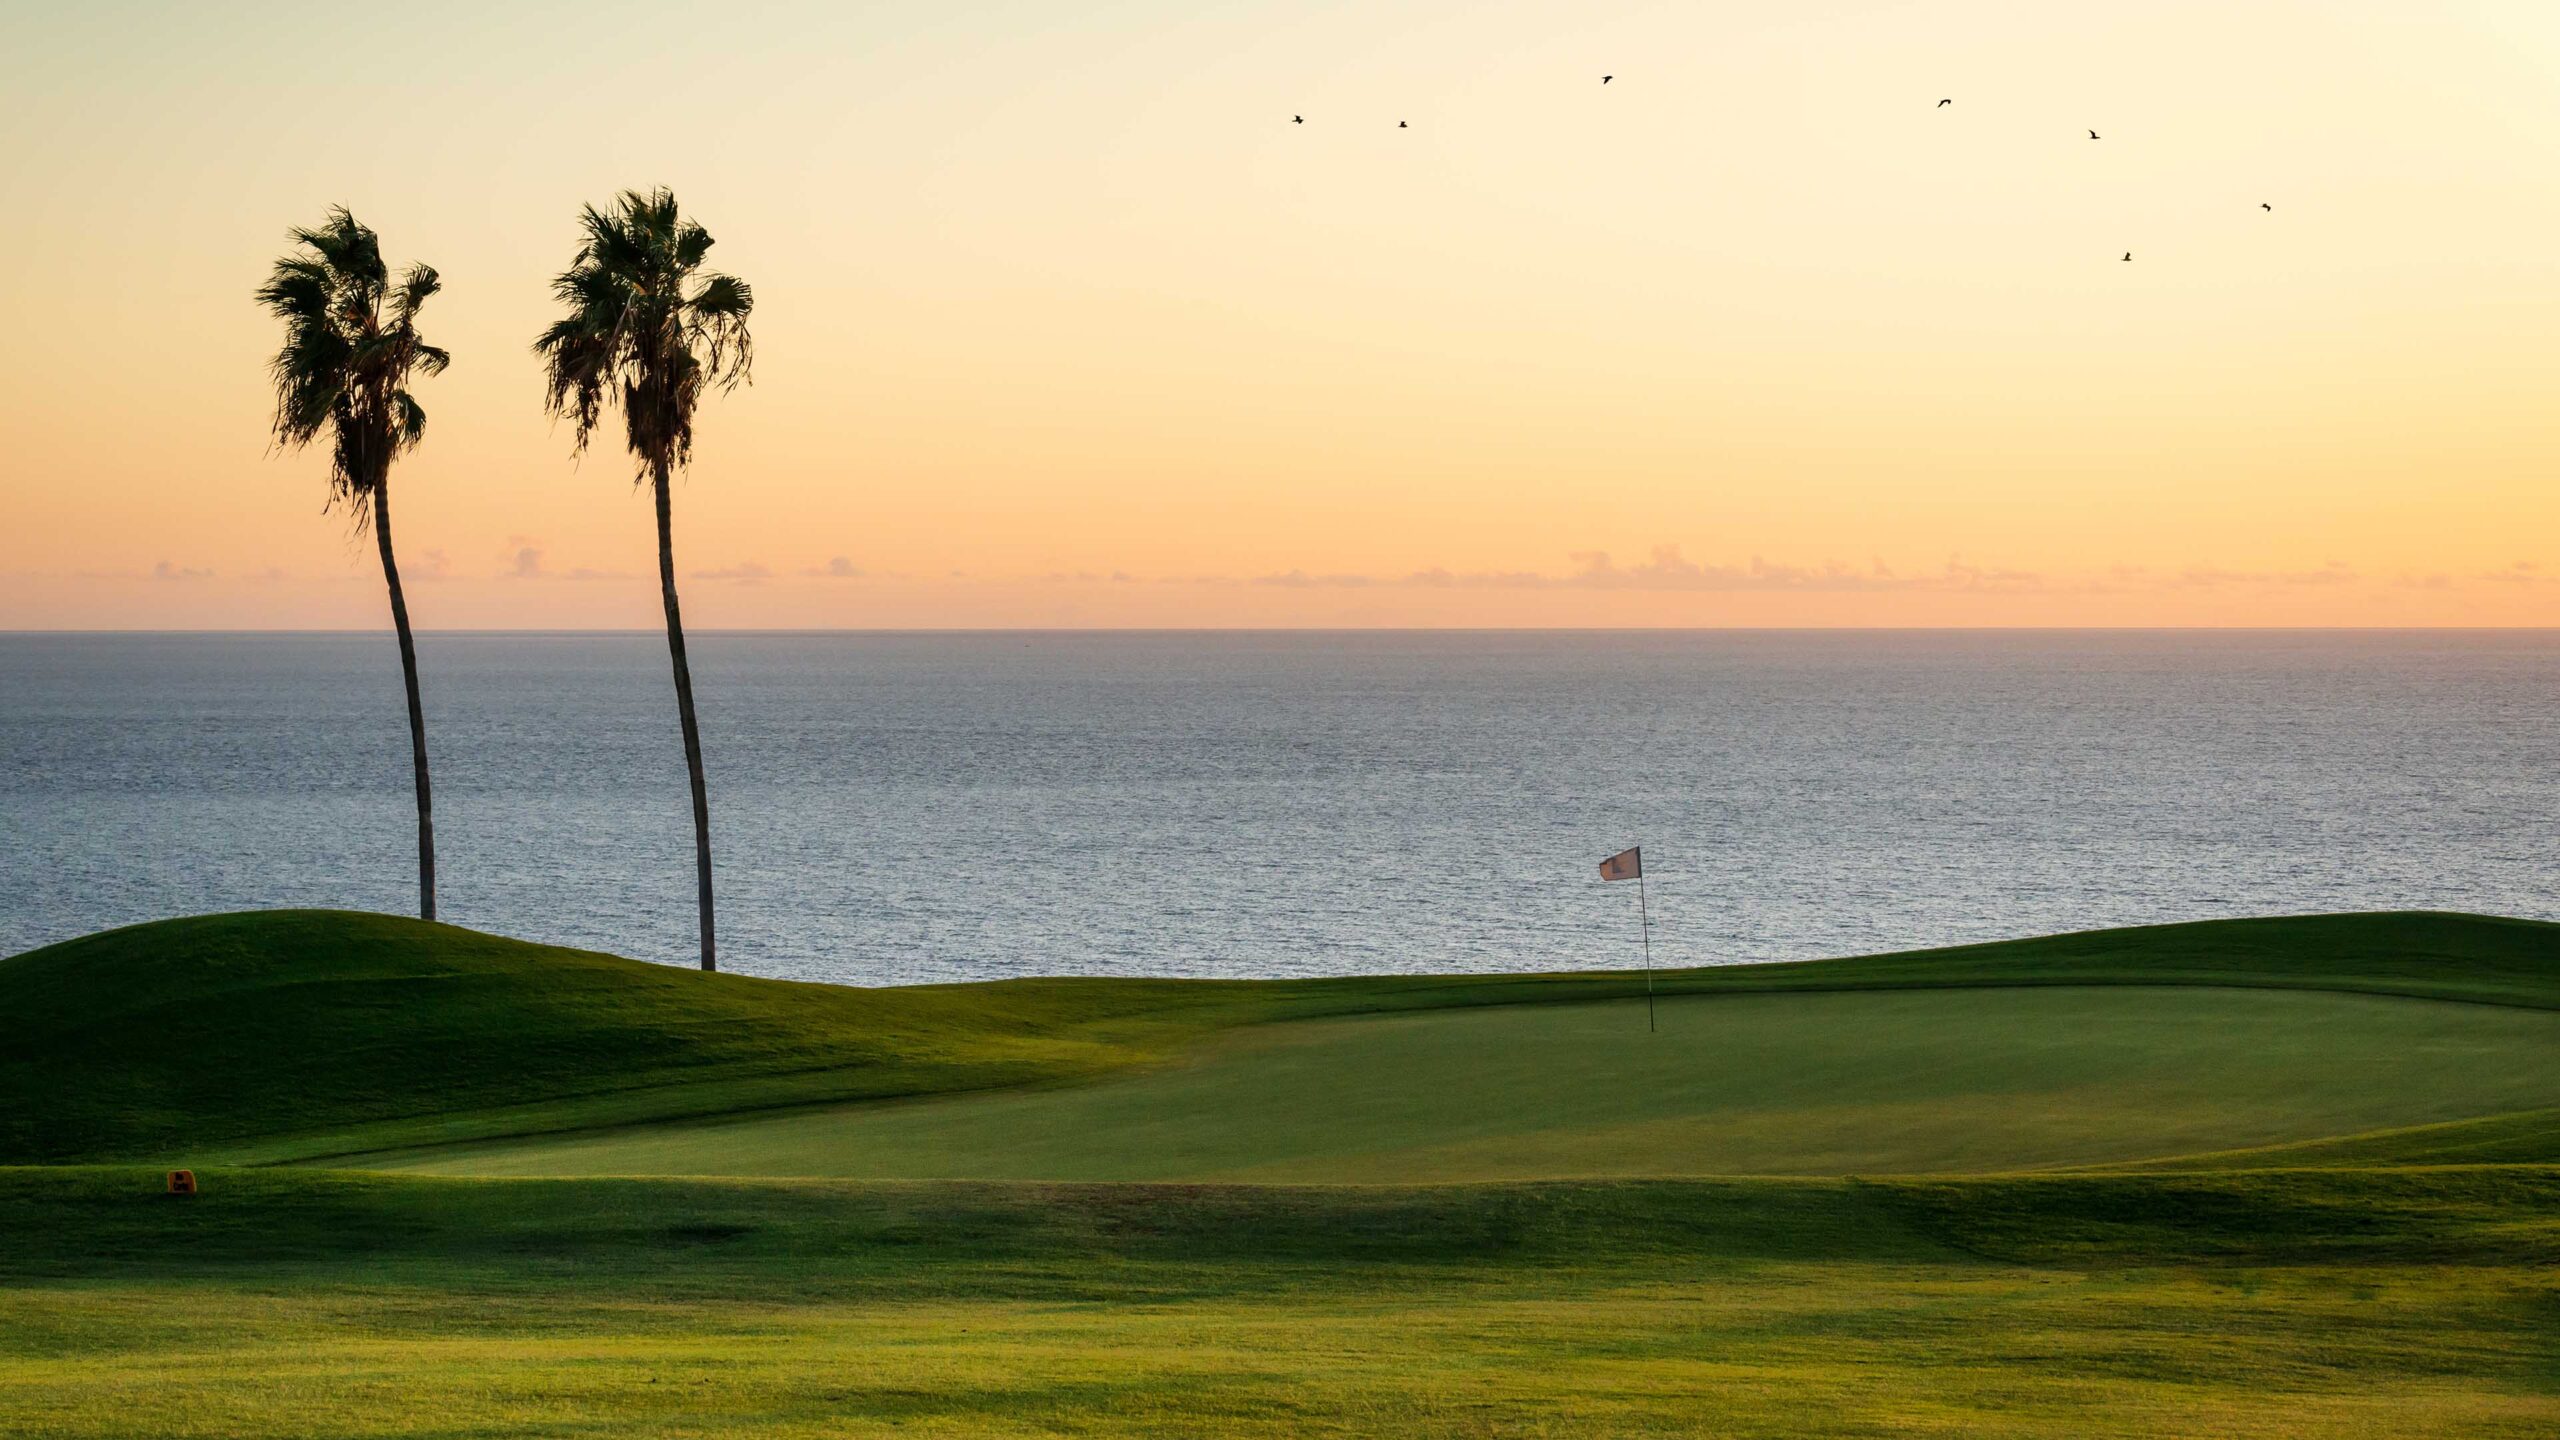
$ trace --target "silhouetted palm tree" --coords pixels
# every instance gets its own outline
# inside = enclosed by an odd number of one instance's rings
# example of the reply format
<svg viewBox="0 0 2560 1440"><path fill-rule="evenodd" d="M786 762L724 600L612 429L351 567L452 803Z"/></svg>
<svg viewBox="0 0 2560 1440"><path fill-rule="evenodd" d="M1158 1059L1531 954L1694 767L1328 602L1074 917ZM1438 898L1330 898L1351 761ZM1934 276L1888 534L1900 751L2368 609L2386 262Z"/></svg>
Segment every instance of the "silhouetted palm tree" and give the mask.
<svg viewBox="0 0 2560 1440"><path fill-rule="evenodd" d="M588 205L579 218L584 240L572 266L554 280L554 294L570 313L547 329L534 346L546 365L549 411L575 421L582 453L608 404L619 406L638 476L654 488L663 602L690 782L696 846L701 967L716 970L707 792L672 558L670 475L690 461L694 411L706 388L729 389L748 378L753 353L747 323L753 302L751 288L739 279L701 268L713 238L698 224L682 216L670 189L649 192L625 191L606 212Z"/></svg>
<svg viewBox="0 0 2560 1440"><path fill-rule="evenodd" d="M420 443L427 417L407 388L413 376L441 374L450 361L446 352L421 340L415 324L419 309L441 286L434 268L412 264L394 282L380 254L377 235L338 206L318 228L289 231L296 252L279 259L255 298L285 325L286 336L270 367L276 394L274 435L281 448L298 449L327 432L332 460L329 505L346 504L358 525L371 519L388 590L406 686L417 814L420 916L432 921L436 914L431 790L416 653L392 539L388 481L394 459Z"/></svg>

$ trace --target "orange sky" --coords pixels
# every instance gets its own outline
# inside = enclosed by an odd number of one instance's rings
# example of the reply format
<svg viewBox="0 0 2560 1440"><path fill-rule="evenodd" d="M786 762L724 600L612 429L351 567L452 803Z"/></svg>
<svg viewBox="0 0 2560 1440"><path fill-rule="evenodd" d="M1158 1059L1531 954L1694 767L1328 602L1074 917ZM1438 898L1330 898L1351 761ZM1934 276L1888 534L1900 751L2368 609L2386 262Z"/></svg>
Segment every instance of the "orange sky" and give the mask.
<svg viewBox="0 0 2560 1440"><path fill-rule="evenodd" d="M697 7L460 4L410 11L115 3L0 19L0 148L12 201L0 346L0 627L381 627L387 620L372 549L322 513L323 460L267 454L263 364L277 337L249 298L287 228L339 201L447 279L426 326L456 364L421 388L430 435L392 482L416 619L426 628L654 626L652 523L615 446L573 463L528 353L581 204L627 185L672 184L759 295L757 385L710 404L676 514L688 618L698 626L2560 624L2560 8L2544 3L1885 4L1125 4L732 4L708 39Z"/></svg>

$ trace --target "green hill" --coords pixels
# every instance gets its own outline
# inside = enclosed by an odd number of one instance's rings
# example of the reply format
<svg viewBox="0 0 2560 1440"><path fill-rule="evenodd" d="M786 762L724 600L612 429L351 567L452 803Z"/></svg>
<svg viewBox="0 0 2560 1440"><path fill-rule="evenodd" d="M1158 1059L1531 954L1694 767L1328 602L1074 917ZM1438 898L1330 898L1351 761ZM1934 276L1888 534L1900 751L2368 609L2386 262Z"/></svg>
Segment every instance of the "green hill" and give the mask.
<svg viewBox="0 0 2560 1440"><path fill-rule="evenodd" d="M1732 1067L1733 1045L1696 1045L1700 1030L1780 1035L1756 1070L1791 1066L1805 1081L1750 1117L1773 1133L1818 1133L1823 1085L1872 1098L1991 1049L1990 1069L1951 1113L2017 1114L2013 1096L2036 1092L2067 1110L2155 1062L2076 1069L2072 1054L2148 1049L2173 1066L2204 1018L2248 1012L2258 1018L2198 1051L2215 1065L2252 1063L2262 1092L2286 1094L2297 1062L2321 1071L2297 1124L2165 1126L2158 1144L2224 1150L2550 1106L2542 1014L2560 1011L2560 926L2432 913L2325 916L2150 927L1882 957L1668 972L1656 980L1683 1029L1625 1072L1609 1056L1623 1022L1591 1019L1592 1005L1638 994L1642 978L1627 973L1230 982L1070 979L877 989L794 984L668 968L384 916L268 911L135 926L0 960L0 1162L169 1157L293 1158L852 1101L934 1097L1122 1076L1050 1114L1037 1094L990 1096L974 1118L892 1105L861 1148L889 1155L1092 1143L1073 1127L1112 1116L1134 1162L1107 1174L1151 1173L1147 1084L1206 1077L1210 1089L1157 1095L1199 1130L1230 1130L1246 1106L1267 1132L1331 1127L1345 1105L1374 1114L1384 1169L1357 1177L1482 1173L1469 1145L1499 1173L1590 1172L1570 1151L1659 1143L1643 1126L1702 1112L1631 1114L1617 1107L1627 1088L1708 1098L1749 1077ZM2346 1104L2358 1091L2394 1098L2320 1037L2361 1033L2376 1053L2415 1043L2436 1107ZM1526 1148L1449 1108L1394 1114L1397 1095L1544 1109ZM2167 1006L2022 999L2030 987L2163 986L2189 998ZM2138 1157L2163 1150L2084 1153L2068 1141L1961 1158L1969 1169ZM1865 994L1779 1012L1735 1007L1745 996L1954 991L1971 998ZM1886 1038L1933 1033L1942 1054L1901 1052L1896 1068L1857 1068ZM1292 1174L1285 1144L1267 1169L1244 1150L1213 1158L1210 1173ZM1826 1169L1904 1167L1852 1135ZM2237 989L2330 994L2216 1006L2192 997ZM2139 1093L2057 1123L2068 1132L2147 1105ZM1401 1013L1398 1025L1241 1026ZM2351 995L2472 1001L2461 1007L2337 1003ZM809 1148L794 1141L748 1169L805 1164ZM1208 1063L1234 1053L1277 1063L1252 1075ZM1841 1121L1851 1131L1898 1123L1878 1112ZM1511 1062L1500 1076L1476 1065L1486 1055ZM1594 1084L1549 1084L1568 1069Z"/></svg>
<svg viewBox="0 0 2560 1440"><path fill-rule="evenodd" d="M1070 1077L1147 1059L1149 1023L1113 1027L1111 996L939 989L870 990L710 975L381 915L287 910L174 920L112 931L0 960L0 1163L149 1155L268 1136L337 1135L383 1121L411 1121L388 1132L421 1136L712 1112L800 1100L938 1092Z"/></svg>

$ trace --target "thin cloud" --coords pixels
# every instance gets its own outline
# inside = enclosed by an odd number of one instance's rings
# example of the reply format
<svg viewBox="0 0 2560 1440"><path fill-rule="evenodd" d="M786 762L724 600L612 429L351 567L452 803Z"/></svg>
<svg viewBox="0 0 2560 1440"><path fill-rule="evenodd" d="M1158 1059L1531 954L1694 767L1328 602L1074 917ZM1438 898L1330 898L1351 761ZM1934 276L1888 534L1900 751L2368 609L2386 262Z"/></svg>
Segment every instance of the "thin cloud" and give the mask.
<svg viewBox="0 0 2560 1440"><path fill-rule="evenodd" d="M2505 569L2483 573L2478 578L2486 582L2515 585L2543 585L2560 583L2560 575L2548 574L2538 562L2519 560Z"/></svg>
<svg viewBox="0 0 2560 1440"><path fill-rule="evenodd" d="M179 566L168 560L164 559L155 563L151 575L154 580L168 582L189 582L207 580L214 577L215 572L211 569Z"/></svg>
<svg viewBox="0 0 2560 1440"><path fill-rule="evenodd" d="M513 553L501 556L503 568L500 577L507 580L580 582L625 580L634 578L630 572L603 570L581 566L562 573L548 568L546 551L539 540L517 536L508 539Z"/></svg>
<svg viewBox="0 0 2560 1440"><path fill-rule="evenodd" d="M1288 572L1251 577L1251 584L1289 588L1359 588L1383 583L1376 578L1354 574L1310 574L1303 570L1294 569Z"/></svg>
<svg viewBox="0 0 2560 1440"><path fill-rule="evenodd" d="M1850 594L2127 595L2286 589L2340 589L2378 585L2431 590L2458 590L2481 582L2515 586L2560 585L2560 571L2526 559L2494 571L2368 575L2339 560L2305 568L2240 568L2208 564L2162 565L2121 564L2087 571L2055 572L1976 563L1957 554L1929 568L1899 568L1874 555L1861 565L1843 562L1795 563L1758 556L1732 563L1692 560L1676 545L1664 544L1639 561L1620 561L1604 550L1570 552L1567 565L1558 571L1428 568L1393 574L1292 569L1254 574L1137 576L1123 569L1055 571L1022 578L1051 586L1144 585L1251 587L1304 591L1421 590ZM758 561L690 572L698 580L755 583L787 574L819 579L900 579L895 573L868 571L843 555L823 564L781 573ZM542 550L530 544L519 551L518 575L551 579L621 579L629 576L586 570L557 575L544 568ZM943 575L948 581L970 581L970 572L953 568Z"/></svg>
<svg viewBox="0 0 2560 1440"><path fill-rule="evenodd" d="M2324 586L2354 584L2360 577L2340 562L2312 570L2243 571L2191 565L2178 574L2177 585L2206 588L2229 585Z"/></svg>
<svg viewBox="0 0 2560 1440"><path fill-rule="evenodd" d="M1901 575L1877 561L1861 569L1836 562L1812 566L1771 562L1760 556L1740 565L1697 562L1682 556L1677 545L1663 545L1642 562L1620 564L1604 551L1577 552L1570 556L1571 568L1561 575L1530 571L1455 571L1433 568L1390 577L1340 573L1320 574L1297 570L1251 577L1248 583L1287 588L1358 588L1392 586L1451 589L1681 591L1700 592L1872 592L1930 590L2022 590L2042 588L2046 578L2033 571L1978 566L1953 558L1935 572Z"/></svg>
<svg viewBox="0 0 2560 1440"><path fill-rule="evenodd" d="M2404 572L2389 576L2368 575L2339 560L2304 568L2240 568L2203 564L2157 566L2121 564L2090 572L2060 573L1977 564L1957 555L1928 570L1899 570L1875 556L1864 565L1787 563L1756 556L1743 563L1698 562L1685 557L1677 546L1663 545L1642 561L1621 563L1605 551L1574 552L1562 573L1518 570L1455 571L1441 566L1399 574L1311 571L1301 568L1252 575L1167 577L1159 583L1222 586L1245 585L1298 590L1392 588L1551 591L1878 593L1912 592L2118 595L2232 589L2338 589L2379 584L2426 590L2455 590L2482 583L2512 586L2560 585L2560 570L2523 559L2501 569L2472 572ZM1086 581L1099 577L1082 573L1045 578Z"/></svg>

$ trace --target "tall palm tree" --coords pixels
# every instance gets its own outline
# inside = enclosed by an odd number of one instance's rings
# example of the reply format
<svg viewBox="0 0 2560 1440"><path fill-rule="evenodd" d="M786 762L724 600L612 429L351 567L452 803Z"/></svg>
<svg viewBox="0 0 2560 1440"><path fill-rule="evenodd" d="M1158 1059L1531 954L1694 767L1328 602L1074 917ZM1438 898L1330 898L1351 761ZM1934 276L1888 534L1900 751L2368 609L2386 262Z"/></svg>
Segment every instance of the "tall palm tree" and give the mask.
<svg viewBox="0 0 2560 1440"><path fill-rule="evenodd" d="M583 242L572 265L553 281L554 294L569 313L546 330L533 347L545 363L550 413L575 420L577 449L583 453L608 404L619 405L637 475L654 489L662 596L690 785L696 846L701 969L716 970L712 869L706 784L675 577L669 487L673 471L690 463L695 408L707 388L730 389L749 378L753 351L747 322L753 303L751 287L734 277L702 268L713 239L699 224L682 216L672 191L662 187L650 193L624 191L607 211L585 206L579 219Z"/></svg>
<svg viewBox="0 0 2560 1440"><path fill-rule="evenodd" d="M429 766L414 641L393 545L388 484L393 460L421 442L427 417L408 389L413 376L441 374L450 362L446 351L422 341L416 327L418 311L441 287L434 268L412 264L394 280L382 259L377 235L337 206L318 227L288 231L296 250L277 260L255 299L285 325L285 340L269 366L275 390L274 436L279 447L298 450L326 432L332 461L329 506L345 503L356 525L372 522L388 592L406 686L416 808L420 916L435 920L435 863Z"/></svg>

